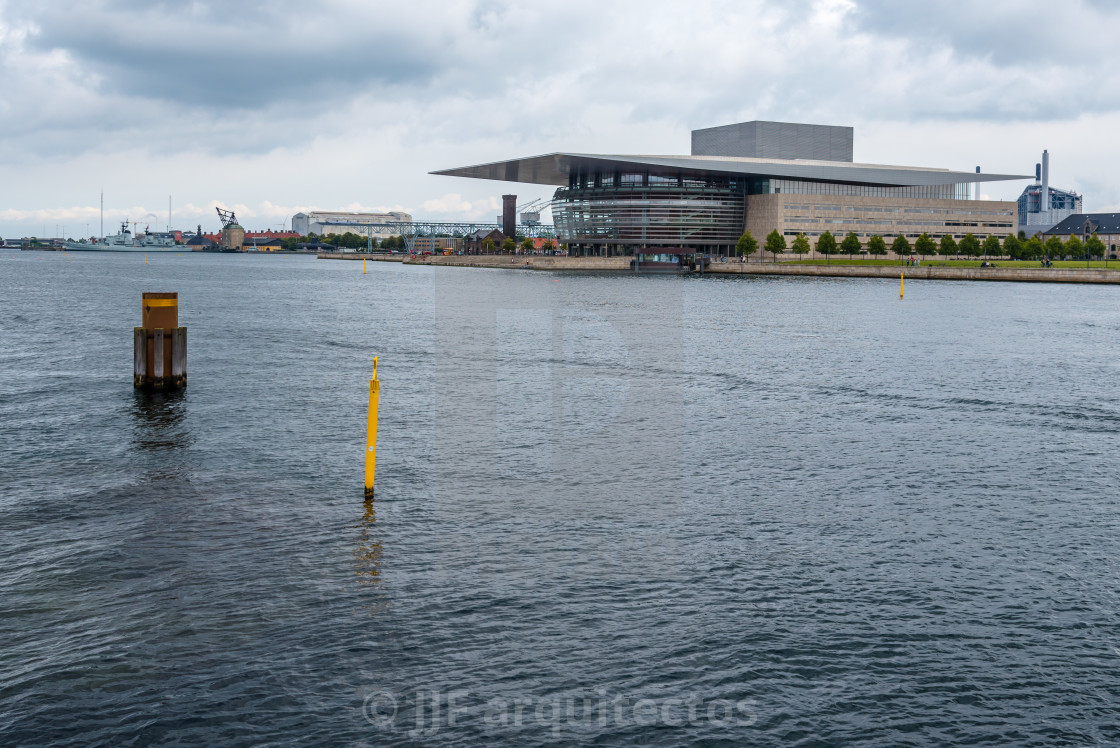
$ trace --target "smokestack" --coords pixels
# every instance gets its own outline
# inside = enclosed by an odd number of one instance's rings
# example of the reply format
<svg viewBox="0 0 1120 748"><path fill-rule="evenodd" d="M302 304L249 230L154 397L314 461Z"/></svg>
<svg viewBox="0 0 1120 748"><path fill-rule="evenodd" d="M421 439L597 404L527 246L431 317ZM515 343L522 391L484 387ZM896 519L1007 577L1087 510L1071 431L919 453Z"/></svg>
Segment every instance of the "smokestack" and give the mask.
<svg viewBox="0 0 1120 748"><path fill-rule="evenodd" d="M516 195L502 195L503 199L502 232L506 237L511 238L515 237L516 227Z"/></svg>
<svg viewBox="0 0 1120 748"><path fill-rule="evenodd" d="M1049 180L1049 160L1048 151L1045 149L1042 155L1041 176L1040 210L1047 213L1050 209Z"/></svg>

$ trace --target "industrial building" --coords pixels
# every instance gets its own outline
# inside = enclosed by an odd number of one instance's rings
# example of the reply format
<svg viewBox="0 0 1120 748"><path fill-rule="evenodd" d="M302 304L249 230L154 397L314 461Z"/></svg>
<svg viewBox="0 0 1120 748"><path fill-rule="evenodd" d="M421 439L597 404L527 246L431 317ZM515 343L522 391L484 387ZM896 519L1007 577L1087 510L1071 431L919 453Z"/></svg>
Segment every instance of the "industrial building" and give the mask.
<svg viewBox="0 0 1120 748"><path fill-rule="evenodd" d="M1070 215L1082 213L1083 197L1076 193L1051 187L1049 183L1049 153L1044 149L1041 162L1036 164L1035 183L1026 187L1018 200L1018 229L1028 237L1044 232L1060 223Z"/></svg>
<svg viewBox="0 0 1120 748"><path fill-rule="evenodd" d="M731 254L739 237L748 229L760 241L774 229L789 239L803 232L813 241L825 231L842 236L854 231L864 243L873 234L889 240L900 234L912 239L925 232L935 238L945 234L1004 237L1017 231L1017 206L1015 202L972 199L977 182L1031 179L1027 176L853 163L853 128L846 127L756 121L692 131L692 154L661 156L570 153L556 153L438 171L433 174L557 186L551 205L558 237L576 255L691 254Z"/></svg>
<svg viewBox="0 0 1120 748"><path fill-rule="evenodd" d="M400 235L401 231L393 228L392 224L412 221L411 214L400 212L377 213L318 211L307 213L297 213L292 218L292 230L303 236L353 233L362 236L380 239Z"/></svg>

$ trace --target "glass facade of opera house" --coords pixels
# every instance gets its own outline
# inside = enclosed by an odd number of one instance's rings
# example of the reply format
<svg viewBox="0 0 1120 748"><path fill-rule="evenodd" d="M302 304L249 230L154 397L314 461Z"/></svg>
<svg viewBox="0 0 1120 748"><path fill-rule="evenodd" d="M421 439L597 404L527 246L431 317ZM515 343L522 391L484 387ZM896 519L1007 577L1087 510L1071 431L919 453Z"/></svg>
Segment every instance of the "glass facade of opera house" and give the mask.
<svg viewBox="0 0 1120 748"><path fill-rule="evenodd" d="M557 185L551 206L557 234L573 254L616 255L701 252L730 255L741 234L749 230L760 242L774 229L788 238L804 232L811 240L826 231L843 236L852 231L864 242L877 233L889 242L900 233L914 239L921 234L986 237L1013 234L1017 221L1017 204L1010 202L972 199L977 182L1029 177L851 163L851 128L783 123L742 123L693 133L693 155L664 157L558 154L444 171L436 174Z"/></svg>
<svg viewBox="0 0 1120 748"><path fill-rule="evenodd" d="M557 189L551 206L558 236L574 250L610 254L630 254L632 248L679 247L718 252L736 243L745 230L749 195L800 195L952 200L968 200L971 184L891 187L713 175L658 174L645 171L578 169L571 174L569 187ZM814 234L813 218L807 215L802 222L807 234ZM801 232L788 228L793 235Z"/></svg>

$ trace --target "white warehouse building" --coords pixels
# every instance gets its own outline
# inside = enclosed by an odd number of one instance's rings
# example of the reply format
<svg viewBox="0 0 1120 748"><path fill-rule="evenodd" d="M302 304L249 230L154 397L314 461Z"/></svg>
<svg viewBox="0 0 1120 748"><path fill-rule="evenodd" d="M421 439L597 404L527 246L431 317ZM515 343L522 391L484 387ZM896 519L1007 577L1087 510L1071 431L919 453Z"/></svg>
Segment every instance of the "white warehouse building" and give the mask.
<svg viewBox="0 0 1120 748"><path fill-rule="evenodd" d="M313 211L308 213L298 213L293 216L291 224L293 230L302 236L309 235L343 234L349 232L363 236L371 236L379 239L399 235L400 231L386 224L412 221L412 215L402 212L375 213L319 211Z"/></svg>

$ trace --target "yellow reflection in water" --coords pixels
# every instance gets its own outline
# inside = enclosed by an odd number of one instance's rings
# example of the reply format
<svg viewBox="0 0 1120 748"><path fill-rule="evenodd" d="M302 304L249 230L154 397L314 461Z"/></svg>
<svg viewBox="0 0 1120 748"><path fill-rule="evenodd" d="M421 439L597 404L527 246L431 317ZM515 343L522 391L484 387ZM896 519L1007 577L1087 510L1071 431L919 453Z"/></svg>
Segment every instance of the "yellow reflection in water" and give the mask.
<svg viewBox="0 0 1120 748"><path fill-rule="evenodd" d="M375 537L373 533L376 521L376 514L373 501L368 499L364 503L364 512L359 525L359 531L358 542L354 552L354 568L359 580L359 584L365 586L380 587L381 581L381 569L382 547L380 539Z"/></svg>

